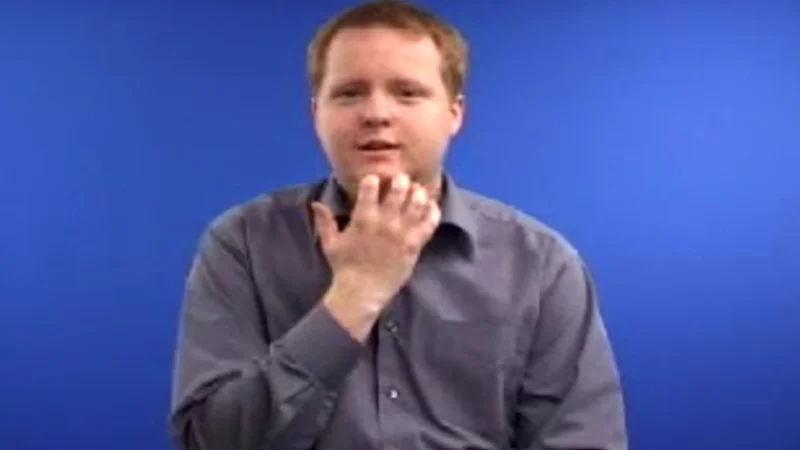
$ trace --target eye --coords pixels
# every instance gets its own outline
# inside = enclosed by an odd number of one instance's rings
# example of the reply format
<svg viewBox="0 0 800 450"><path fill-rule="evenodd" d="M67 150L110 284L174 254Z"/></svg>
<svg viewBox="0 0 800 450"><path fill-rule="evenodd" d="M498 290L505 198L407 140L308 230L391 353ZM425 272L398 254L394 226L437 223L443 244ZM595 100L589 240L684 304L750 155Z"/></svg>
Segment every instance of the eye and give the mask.
<svg viewBox="0 0 800 450"><path fill-rule="evenodd" d="M355 99L364 95L364 88L357 84L347 83L333 88L330 92L330 98L338 100L346 100L344 101Z"/></svg>
<svg viewBox="0 0 800 450"><path fill-rule="evenodd" d="M359 94L358 90L350 88L346 88L335 92L333 97L342 98L352 98L358 96Z"/></svg>
<svg viewBox="0 0 800 450"><path fill-rule="evenodd" d="M413 99L418 98L424 96L424 92L420 89L416 88L402 88L397 91L397 95L403 99Z"/></svg>

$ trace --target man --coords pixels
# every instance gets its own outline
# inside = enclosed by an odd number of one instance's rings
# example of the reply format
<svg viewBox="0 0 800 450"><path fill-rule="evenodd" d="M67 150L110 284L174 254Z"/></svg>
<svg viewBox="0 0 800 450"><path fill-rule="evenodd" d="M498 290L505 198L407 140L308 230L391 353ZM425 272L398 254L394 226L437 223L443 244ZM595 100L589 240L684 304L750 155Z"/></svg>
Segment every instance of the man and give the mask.
<svg viewBox="0 0 800 450"><path fill-rule="evenodd" d="M460 188L441 168L448 142L461 128L464 107L462 89L466 67L466 46L454 29L414 6L398 1L361 4L335 17L318 32L309 51L313 119L320 142L334 170L331 178L307 185L288 187L234 207L210 224L188 278L179 334L171 426L179 448L195 450L530 449L627 449L620 379L598 309L594 287L579 257L557 233L508 206Z"/></svg>

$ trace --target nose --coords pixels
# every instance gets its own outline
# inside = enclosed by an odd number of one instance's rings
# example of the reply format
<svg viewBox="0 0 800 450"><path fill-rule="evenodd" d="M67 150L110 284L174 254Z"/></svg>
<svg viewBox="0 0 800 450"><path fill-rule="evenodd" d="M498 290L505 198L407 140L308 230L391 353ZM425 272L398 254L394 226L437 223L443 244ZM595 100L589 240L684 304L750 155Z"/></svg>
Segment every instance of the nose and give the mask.
<svg viewBox="0 0 800 450"><path fill-rule="evenodd" d="M373 127L387 126L391 123L393 116L393 110L391 100L385 96L378 93L373 93L362 102L362 107L360 113L361 122L364 126Z"/></svg>

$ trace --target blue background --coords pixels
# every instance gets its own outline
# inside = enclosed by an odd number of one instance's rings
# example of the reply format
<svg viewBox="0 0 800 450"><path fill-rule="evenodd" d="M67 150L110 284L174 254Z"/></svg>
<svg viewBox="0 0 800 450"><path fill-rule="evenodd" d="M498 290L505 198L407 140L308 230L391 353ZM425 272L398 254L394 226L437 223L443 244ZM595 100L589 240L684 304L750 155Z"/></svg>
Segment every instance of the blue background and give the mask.
<svg viewBox="0 0 800 450"><path fill-rule="evenodd" d="M800 119L800 7L796 3L726 6L580 2L469 4L439 0L433 8L462 28L473 48L467 127L454 144L448 166L460 183L515 205L559 229L580 249L595 273L626 386L633 450L787 450L800 448ZM8 3L0 5L0 266L0 447L16 450L59 448L82 450L167 450L166 423L176 321L184 278L202 228L221 210L264 191L326 175L327 170L309 122L304 49L317 25L347 2L200 2L193 5L152 0L127 3Z"/></svg>

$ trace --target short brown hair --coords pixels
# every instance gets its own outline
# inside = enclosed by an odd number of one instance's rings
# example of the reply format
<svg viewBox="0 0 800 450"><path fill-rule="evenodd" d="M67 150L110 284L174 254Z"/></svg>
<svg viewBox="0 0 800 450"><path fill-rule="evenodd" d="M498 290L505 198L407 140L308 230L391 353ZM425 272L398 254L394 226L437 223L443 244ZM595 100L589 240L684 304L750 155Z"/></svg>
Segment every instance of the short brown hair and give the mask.
<svg viewBox="0 0 800 450"><path fill-rule="evenodd" d="M331 18L318 29L308 48L307 69L312 96L316 97L325 74L325 63L330 43L341 29L383 26L398 30L409 31L431 37L441 53L443 58L442 77L451 97L455 98L462 93L468 68L468 45L456 28L423 9L406 1L398 0L373 0L347 9Z"/></svg>

